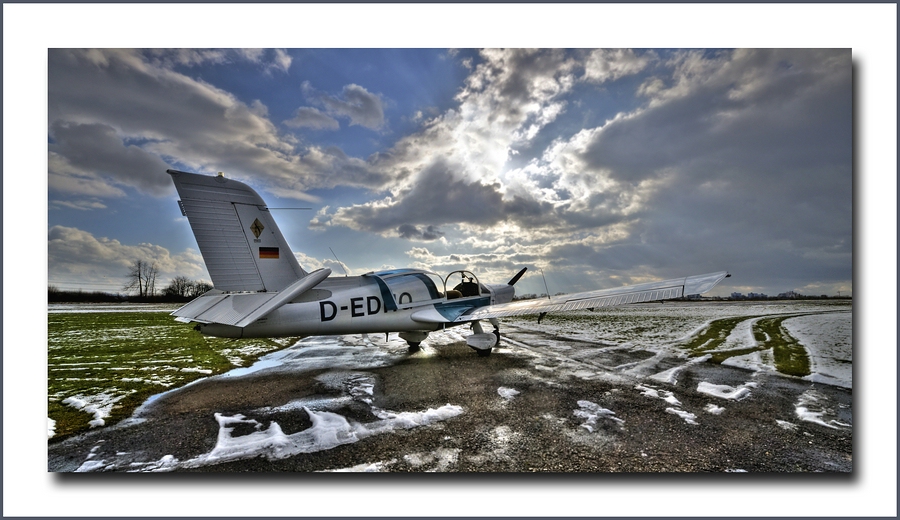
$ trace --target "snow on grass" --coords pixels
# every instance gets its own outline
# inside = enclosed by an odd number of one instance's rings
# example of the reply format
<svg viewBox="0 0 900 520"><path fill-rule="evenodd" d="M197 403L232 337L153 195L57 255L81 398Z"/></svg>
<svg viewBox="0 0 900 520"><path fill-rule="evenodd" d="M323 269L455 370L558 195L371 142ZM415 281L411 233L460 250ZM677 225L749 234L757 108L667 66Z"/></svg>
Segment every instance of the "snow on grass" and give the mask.
<svg viewBox="0 0 900 520"><path fill-rule="evenodd" d="M804 345L810 357L812 374L804 379L852 389L852 313L848 311L831 313L802 316L785 320L783 326Z"/></svg>
<svg viewBox="0 0 900 520"><path fill-rule="evenodd" d="M599 421L604 420L610 420L622 425L625 421L615 416L615 412L608 409L604 408L597 404L586 400L578 400L579 409L573 412L574 415L585 420L580 426L589 432L593 433Z"/></svg>
<svg viewBox="0 0 900 520"><path fill-rule="evenodd" d="M48 417L47 422L48 420L48 439L53 437L55 434L56 421L53 420Z"/></svg>
<svg viewBox="0 0 900 520"><path fill-rule="evenodd" d="M211 374L214 372L210 369L206 369L198 367L187 367L179 369L182 372L191 372L205 374Z"/></svg>
<svg viewBox="0 0 900 520"><path fill-rule="evenodd" d="M290 338L275 340L206 338L188 326L174 321L165 311L172 311L172 306L154 308L144 305L66 305L52 307L48 315L48 417L58 422L54 433L58 436L68 435L117 421L129 415L143 398L152 396L167 388L185 385L203 376L223 372L230 367L235 359L253 352L251 356L282 348L295 340ZM102 401L117 400L111 408L103 406ZM77 413L73 409L84 409L88 414Z"/></svg>
<svg viewBox="0 0 900 520"><path fill-rule="evenodd" d="M813 374L805 377L812 381L847 387L851 387L852 358L850 354L852 341L851 326L852 303L844 301L810 301L734 302L676 302L637 304L603 309L597 312L582 311L546 315L539 326L533 317L515 317L503 321L522 330L520 337L536 346L550 346L551 340L544 338L537 342L530 341L529 331L545 333L596 345L596 352L622 348L644 350L666 355L682 355L686 348L694 355L711 354L712 361L757 371L802 370L784 362L784 352L789 349L792 358L808 349L815 360ZM654 381L672 385L681 369L677 367L655 375ZM787 336L776 338L770 335L762 323L771 324L784 322ZM650 362L619 366L640 376L639 369ZM798 338L799 345L781 345L781 339ZM773 357L773 345L777 351Z"/></svg>
<svg viewBox="0 0 900 520"><path fill-rule="evenodd" d="M92 396L77 395L68 397L62 401L62 403L76 409L87 413L93 415L94 419L89 422L91 428L102 426L105 424L105 419L109 417L112 409L115 404L127 395L112 395L105 393L100 393Z"/></svg>
<svg viewBox="0 0 900 520"><path fill-rule="evenodd" d="M132 304L110 303L106 304L100 303L93 303L89 304L48 304L48 313L90 313L113 312L172 312L181 306L177 304Z"/></svg>

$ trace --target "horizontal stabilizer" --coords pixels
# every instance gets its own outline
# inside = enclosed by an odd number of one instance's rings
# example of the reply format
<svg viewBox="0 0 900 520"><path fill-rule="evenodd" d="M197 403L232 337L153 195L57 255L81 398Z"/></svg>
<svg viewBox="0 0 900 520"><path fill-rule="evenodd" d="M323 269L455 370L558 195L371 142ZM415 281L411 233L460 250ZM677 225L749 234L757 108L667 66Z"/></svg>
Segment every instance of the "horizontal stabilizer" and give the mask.
<svg viewBox="0 0 900 520"><path fill-rule="evenodd" d="M516 301L482 307L460 316L454 321L463 322L484 319L562 311L569 311L679 298L683 296L698 294L709 291L722 280L730 275L724 271L720 272L628 286L559 296L551 299L539 299Z"/></svg>
<svg viewBox="0 0 900 520"><path fill-rule="evenodd" d="M220 291L210 291L173 312L172 315L182 319L178 321L194 321L204 323L213 323L241 327L245 327L262 318L278 308L319 284L332 273L327 267L313 272L278 292L236 293L224 293Z"/></svg>

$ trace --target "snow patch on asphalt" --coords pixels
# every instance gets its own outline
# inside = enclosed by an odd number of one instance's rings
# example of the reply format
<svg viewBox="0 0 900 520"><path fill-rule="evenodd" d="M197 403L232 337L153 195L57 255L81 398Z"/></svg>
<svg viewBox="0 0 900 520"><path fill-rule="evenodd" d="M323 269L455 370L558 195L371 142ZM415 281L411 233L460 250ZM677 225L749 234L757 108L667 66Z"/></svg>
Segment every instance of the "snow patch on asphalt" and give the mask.
<svg viewBox="0 0 900 520"><path fill-rule="evenodd" d="M750 382L738 387L734 387L727 385L718 385L706 382L699 382L697 389L698 392L722 399L738 401L744 399L750 395L750 388L756 387L756 383Z"/></svg>
<svg viewBox="0 0 900 520"><path fill-rule="evenodd" d="M825 417L831 416L835 416L835 412L828 399L824 394L811 389L800 395L795 407L795 413L800 420L810 422L834 429L850 428L852 426L834 419L826 420Z"/></svg>
<svg viewBox="0 0 900 520"><path fill-rule="evenodd" d="M503 399L507 400L511 400L521 392L512 388L502 387L498 387L498 393Z"/></svg>
<svg viewBox="0 0 900 520"><path fill-rule="evenodd" d="M597 404L586 400L578 400L579 409L572 413L577 417L584 419L586 421L580 425L589 432L593 433L597 427L598 422L602 420L609 420L621 425L626 421L615 416L615 412L611 410L604 408Z"/></svg>
<svg viewBox="0 0 900 520"><path fill-rule="evenodd" d="M665 409L666 412L672 414L677 415L683 419L686 423L694 425L699 424L695 421L696 416L695 414L678 409L669 407Z"/></svg>

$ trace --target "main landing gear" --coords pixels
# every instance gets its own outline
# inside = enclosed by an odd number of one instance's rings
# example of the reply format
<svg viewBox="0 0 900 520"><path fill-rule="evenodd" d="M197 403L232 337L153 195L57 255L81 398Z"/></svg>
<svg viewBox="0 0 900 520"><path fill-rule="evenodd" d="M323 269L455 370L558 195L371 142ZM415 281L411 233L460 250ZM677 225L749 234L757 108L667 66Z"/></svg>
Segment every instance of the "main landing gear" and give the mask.
<svg viewBox="0 0 900 520"><path fill-rule="evenodd" d="M499 322L495 319L490 319L491 324L495 327L492 333L485 333L479 321L472 322L472 326L473 334L466 338L467 345L474 349L479 357L484 357L489 356L493 348L499 345L501 336L499 329Z"/></svg>
<svg viewBox="0 0 900 520"><path fill-rule="evenodd" d="M493 348L500 344L501 336L499 328L499 321L493 318L489 320L493 327L492 332L485 333L479 320L471 323L472 332L474 333L465 338L468 346L475 350L478 356L483 357L489 356ZM419 351L421 347L421 342L425 340L428 336L429 332L425 331L405 331L398 333L399 337L407 342L408 346L408 352L413 353Z"/></svg>

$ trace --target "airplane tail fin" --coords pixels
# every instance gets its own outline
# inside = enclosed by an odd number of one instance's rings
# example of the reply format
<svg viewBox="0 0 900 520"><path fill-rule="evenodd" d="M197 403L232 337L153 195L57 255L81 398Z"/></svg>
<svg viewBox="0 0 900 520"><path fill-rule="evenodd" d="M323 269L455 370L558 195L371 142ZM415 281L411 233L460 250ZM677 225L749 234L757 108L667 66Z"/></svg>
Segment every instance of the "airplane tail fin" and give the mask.
<svg viewBox="0 0 900 520"><path fill-rule="evenodd" d="M181 200L179 202L182 212L188 219L215 288L222 291L279 291L308 275L300 266L276 224L263 199L247 185L220 175L215 177L171 170L166 170L172 177Z"/></svg>

